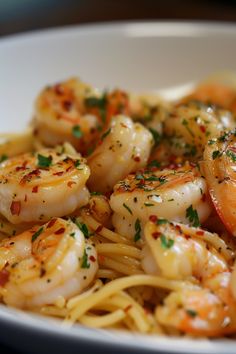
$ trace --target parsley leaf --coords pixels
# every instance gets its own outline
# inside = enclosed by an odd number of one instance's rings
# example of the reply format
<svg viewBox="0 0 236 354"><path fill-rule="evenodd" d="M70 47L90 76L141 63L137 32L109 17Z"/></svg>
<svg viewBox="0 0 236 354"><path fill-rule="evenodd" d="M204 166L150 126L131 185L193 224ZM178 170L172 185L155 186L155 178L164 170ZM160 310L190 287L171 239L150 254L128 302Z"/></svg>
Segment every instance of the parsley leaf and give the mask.
<svg viewBox="0 0 236 354"><path fill-rule="evenodd" d="M84 223L82 223L77 220L75 221L77 222L75 222L78 227L82 233L83 233L85 238L89 238L91 234L90 233L86 224Z"/></svg>
<svg viewBox="0 0 236 354"><path fill-rule="evenodd" d="M196 209L193 209L192 205L190 205L186 210L186 216L189 220L192 225L192 226L197 227L201 226L200 225L199 217Z"/></svg>
<svg viewBox="0 0 236 354"><path fill-rule="evenodd" d="M191 317L193 318L197 316L198 314L195 310L191 309L186 309L186 313Z"/></svg>
<svg viewBox="0 0 236 354"><path fill-rule="evenodd" d="M221 154L219 150L214 150L216 151L213 151L212 155L212 159L215 160L216 158L221 156Z"/></svg>
<svg viewBox="0 0 236 354"><path fill-rule="evenodd" d="M136 232L134 236L134 240L136 243L139 239L140 241L141 235L141 224L139 219L136 219L135 224L135 230Z"/></svg>
<svg viewBox="0 0 236 354"><path fill-rule="evenodd" d="M43 231L43 227L39 228L32 236L32 240L31 238L32 242L33 242L38 238Z"/></svg>
<svg viewBox="0 0 236 354"><path fill-rule="evenodd" d="M83 134L81 130L79 125L74 125L72 128L72 132L73 136L79 139L83 136Z"/></svg>
<svg viewBox="0 0 236 354"><path fill-rule="evenodd" d="M37 155L38 160L37 162L37 166L41 168L47 168L51 166L52 164L52 156L44 156L40 154Z"/></svg>
<svg viewBox="0 0 236 354"><path fill-rule="evenodd" d="M0 163L1 163L8 159L8 156L5 154L4 154L0 156Z"/></svg>
<svg viewBox="0 0 236 354"><path fill-rule="evenodd" d="M168 223L168 220L163 218L159 219L158 218L156 224L158 225L162 225Z"/></svg>
<svg viewBox="0 0 236 354"><path fill-rule="evenodd" d="M158 131L152 128L149 128L149 130L151 133L153 137L155 145L156 146L160 143L161 139L161 136Z"/></svg>
<svg viewBox="0 0 236 354"><path fill-rule="evenodd" d="M173 245L174 244L174 240L172 239L168 239L163 233L160 237L161 241L161 246L166 249L170 249Z"/></svg>
<svg viewBox="0 0 236 354"><path fill-rule="evenodd" d="M102 142L106 137L107 136L110 134L111 130L111 128L110 128L105 132L104 133L101 137Z"/></svg>
<svg viewBox="0 0 236 354"><path fill-rule="evenodd" d="M86 269L90 268L90 263L88 261L88 256L86 252L86 250L84 250L84 255L83 253L82 259L81 268L86 268Z"/></svg>
<svg viewBox="0 0 236 354"><path fill-rule="evenodd" d="M151 161L148 165L148 168L156 167L157 168L161 167L161 163L156 160Z"/></svg>
<svg viewBox="0 0 236 354"><path fill-rule="evenodd" d="M130 214L133 215L132 210L124 203L123 202L123 207L127 209Z"/></svg>

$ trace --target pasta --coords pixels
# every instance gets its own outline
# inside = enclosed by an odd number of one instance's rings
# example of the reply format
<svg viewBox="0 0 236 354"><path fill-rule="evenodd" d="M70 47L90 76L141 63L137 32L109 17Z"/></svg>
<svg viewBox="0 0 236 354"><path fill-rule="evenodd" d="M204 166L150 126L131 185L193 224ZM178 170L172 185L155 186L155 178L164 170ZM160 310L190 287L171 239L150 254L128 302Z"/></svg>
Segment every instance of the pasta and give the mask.
<svg viewBox="0 0 236 354"><path fill-rule="evenodd" d="M155 335L182 335L216 337L236 335L236 269L235 265L236 245L235 239L236 151L236 90L230 79L217 77L200 84L188 95L176 101L166 101L158 96L139 96L119 90L101 92L75 78L45 88L36 100L34 117L26 133L0 135L0 300L6 305L60 318L67 327L76 323L95 328L119 329Z"/></svg>

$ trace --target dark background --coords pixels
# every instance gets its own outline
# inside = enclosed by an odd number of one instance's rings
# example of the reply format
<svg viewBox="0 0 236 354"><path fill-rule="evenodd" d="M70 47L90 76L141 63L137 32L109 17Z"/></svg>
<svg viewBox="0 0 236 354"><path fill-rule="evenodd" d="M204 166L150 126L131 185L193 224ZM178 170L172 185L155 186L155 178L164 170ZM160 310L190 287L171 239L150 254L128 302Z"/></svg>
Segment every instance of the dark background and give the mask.
<svg viewBox="0 0 236 354"><path fill-rule="evenodd" d="M0 36L25 31L43 28L47 27L62 26L70 24L80 24L89 22L93 22L125 20L154 20L163 19L186 20L190 19L199 20L236 21L236 0L210 0L206 1L200 0L185 0L181 1L175 0L0 0Z"/></svg>
<svg viewBox="0 0 236 354"><path fill-rule="evenodd" d="M200 0L187 1L167 0L0 0L0 36L3 36L26 31L65 25L124 20L192 20L202 20L236 22L236 0L223 0L225 1L210 0L206 1ZM4 346L0 344L0 354L21 354Z"/></svg>

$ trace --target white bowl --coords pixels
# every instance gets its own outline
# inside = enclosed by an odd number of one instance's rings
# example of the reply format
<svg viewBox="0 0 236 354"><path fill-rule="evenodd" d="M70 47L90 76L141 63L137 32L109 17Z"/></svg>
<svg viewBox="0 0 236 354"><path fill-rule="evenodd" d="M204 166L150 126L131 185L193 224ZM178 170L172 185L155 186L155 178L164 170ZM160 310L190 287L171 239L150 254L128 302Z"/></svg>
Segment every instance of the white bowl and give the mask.
<svg viewBox="0 0 236 354"><path fill-rule="evenodd" d="M223 24L162 22L150 23L126 23L73 27L35 32L29 34L6 37L0 40L0 132L18 131L24 129L32 114L33 101L40 89L46 85L77 74L85 81L101 88L116 87L138 91L151 91L180 86L202 79L213 72L236 69L236 26ZM62 353L66 351L73 353L93 351L97 353L112 352L124 352L193 353L235 353L235 342L228 340L215 341L203 339L194 340L178 338L142 336L128 333L117 333L109 331L88 329L78 325L70 329L65 329L56 321L0 306L0 340L13 345L19 349L37 353Z"/></svg>

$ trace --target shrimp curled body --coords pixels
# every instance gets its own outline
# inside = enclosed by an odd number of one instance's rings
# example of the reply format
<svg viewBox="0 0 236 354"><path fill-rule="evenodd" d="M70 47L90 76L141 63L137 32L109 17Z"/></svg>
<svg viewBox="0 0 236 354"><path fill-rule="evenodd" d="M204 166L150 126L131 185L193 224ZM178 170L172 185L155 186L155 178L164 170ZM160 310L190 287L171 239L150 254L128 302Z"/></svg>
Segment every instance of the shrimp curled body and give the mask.
<svg viewBox="0 0 236 354"><path fill-rule="evenodd" d="M52 304L61 296L67 299L72 296L79 293L92 282L98 268L96 251L93 245L84 239L84 236L74 223L58 218L54 218L47 223L40 227L35 227L17 236L5 239L0 244L0 265L1 273L6 272L8 276L2 290L3 301L8 305L21 308L30 308L47 304Z"/></svg>

